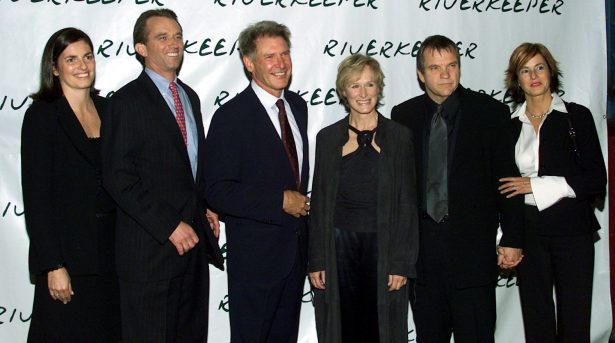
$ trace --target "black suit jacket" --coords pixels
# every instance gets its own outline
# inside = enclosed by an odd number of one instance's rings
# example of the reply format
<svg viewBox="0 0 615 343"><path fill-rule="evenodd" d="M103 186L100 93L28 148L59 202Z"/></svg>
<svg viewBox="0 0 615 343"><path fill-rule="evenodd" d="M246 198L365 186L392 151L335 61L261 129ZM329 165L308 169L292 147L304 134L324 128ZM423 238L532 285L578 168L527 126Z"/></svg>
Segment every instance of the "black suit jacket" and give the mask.
<svg viewBox="0 0 615 343"><path fill-rule="evenodd" d="M205 166L206 194L209 204L225 216L228 251L227 261L230 274L242 280L257 281L278 280L289 274L298 251L305 259L306 251L306 218L295 218L283 212L283 191L296 189L293 173L281 140L266 111L251 87L249 87L218 109L213 116L206 142ZM309 155L307 133L307 105L300 96L287 90L284 94L299 128L303 142L303 157L300 192L306 194L309 173Z"/></svg>
<svg viewBox="0 0 615 343"><path fill-rule="evenodd" d="M496 280L497 268L495 247L498 224L502 226L503 234L499 245L510 247L522 247L523 228L523 199L519 197L508 199L498 193L499 178L519 175L514 159L512 135L508 108L490 97L459 86L458 92L460 101L454 145L455 149L450 161L448 181L449 211L448 218L453 235L450 239L452 251L442 252L424 251L422 244L419 249L418 277L419 283L425 267L422 263L420 255L446 253L458 274L451 276L456 287L465 287L485 285ZM426 166L427 122L424 117L431 114L427 112L427 95L423 94L393 107L391 118L414 131L417 180L423 180ZM424 204L424 188L422 184L418 189L418 204ZM430 219L424 215L419 224L419 229L424 230L423 222Z"/></svg>
<svg viewBox="0 0 615 343"><path fill-rule="evenodd" d="M548 208L540 212L539 223L540 234L547 235L576 235L592 232L600 228L593 211L592 202L599 197L603 197L606 190L606 170L598 137L592 115L586 107L573 103L566 103L568 114L554 111L546 117L540 129L539 156L539 163L538 176L563 176L568 184L575 192L577 198L564 198ZM576 134L576 142L580 157L575 156L573 142L570 136L568 119L569 117ZM517 140L521 132L522 124L518 118L513 118L513 135Z"/></svg>
<svg viewBox="0 0 615 343"><path fill-rule="evenodd" d="M99 152L94 149L66 99L62 97L53 102L35 101L27 110L23 122L21 140L21 164L23 197L25 210L26 227L30 238L29 265L31 273L40 274L63 263L71 275L96 274L112 265L112 260L98 257L112 254L113 245L100 245L96 218L97 208L98 176L97 162ZM103 111L106 99L96 96L93 100L99 115L103 116Z"/></svg>
<svg viewBox="0 0 615 343"><path fill-rule="evenodd" d="M148 75L142 72L140 76L117 91L110 100L107 113L102 123L104 183L122 211L118 212L116 249L117 253L118 275L126 280L149 281L168 279L184 273L189 254L201 254L219 268L223 268L223 260L215 237L206 223L202 173L204 158L204 131L202 125L197 125L198 141L198 164L196 182L193 178L186 148L173 113ZM190 224L200 238L199 249L193 249L181 257L168 239L181 221ZM199 98L193 90L182 82L178 81L188 95L196 123L202 123Z"/></svg>

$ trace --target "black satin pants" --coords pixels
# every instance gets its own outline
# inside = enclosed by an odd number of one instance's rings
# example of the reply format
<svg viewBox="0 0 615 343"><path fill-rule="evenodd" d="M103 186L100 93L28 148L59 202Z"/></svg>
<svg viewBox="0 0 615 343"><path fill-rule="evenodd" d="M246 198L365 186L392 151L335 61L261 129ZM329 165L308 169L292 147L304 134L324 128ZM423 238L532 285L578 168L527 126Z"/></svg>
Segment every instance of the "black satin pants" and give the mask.
<svg viewBox="0 0 615 343"><path fill-rule="evenodd" d="M378 255L377 232L356 232L335 228L335 239L341 309L342 343L359 342L379 342L377 303L377 267Z"/></svg>

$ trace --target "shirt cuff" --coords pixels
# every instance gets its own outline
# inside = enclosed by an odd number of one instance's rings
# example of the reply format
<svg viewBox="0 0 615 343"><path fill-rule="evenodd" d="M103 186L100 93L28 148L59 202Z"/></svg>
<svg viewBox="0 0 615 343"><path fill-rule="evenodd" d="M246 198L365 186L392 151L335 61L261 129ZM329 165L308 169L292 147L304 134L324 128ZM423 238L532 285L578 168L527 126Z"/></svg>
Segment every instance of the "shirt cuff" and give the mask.
<svg viewBox="0 0 615 343"><path fill-rule="evenodd" d="M543 176L539 177L532 177L530 180L532 190L538 211L541 211L548 208L563 198L576 198L576 195L574 191L567 183L564 177L556 176Z"/></svg>

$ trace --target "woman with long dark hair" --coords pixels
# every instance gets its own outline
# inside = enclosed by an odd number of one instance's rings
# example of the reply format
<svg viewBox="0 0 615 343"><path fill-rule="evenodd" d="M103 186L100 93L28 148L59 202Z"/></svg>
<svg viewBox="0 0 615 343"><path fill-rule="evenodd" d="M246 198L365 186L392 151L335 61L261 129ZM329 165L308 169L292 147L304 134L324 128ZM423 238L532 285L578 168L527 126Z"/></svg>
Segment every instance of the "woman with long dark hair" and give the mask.
<svg viewBox="0 0 615 343"><path fill-rule="evenodd" d="M28 342L116 342L120 340L119 295L114 259L114 236L115 204L102 187L100 168L100 118L105 102L94 87L96 68L91 40L83 31L73 28L64 28L52 34L43 50L39 90L31 96L34 101L25 114L22 129L22 186L25 210L26 225L30 240L29 267L34 279L35 293Z"/></svg>

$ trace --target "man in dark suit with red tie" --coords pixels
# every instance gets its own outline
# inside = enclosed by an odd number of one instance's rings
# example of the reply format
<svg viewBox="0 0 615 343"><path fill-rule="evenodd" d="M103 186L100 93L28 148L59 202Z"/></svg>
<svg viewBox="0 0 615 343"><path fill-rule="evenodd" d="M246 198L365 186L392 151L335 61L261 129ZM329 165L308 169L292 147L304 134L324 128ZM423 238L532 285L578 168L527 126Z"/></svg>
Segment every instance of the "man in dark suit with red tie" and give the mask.
<svg viewBox="0 0 615 343"><path fill-rule="evenodd" d="M167 9L145 11L136 21L133 35L138 60L143 64L144 70L139 77L118 90L111 99L102 126L104 184L120 208L117 218L116 241L118 274L120 283L123 342L204 342L207 338L209 276L208 261L222 269L223 261L217 242L219 228L216 214L206 209L204 199L204 181L202 177L204 158L204 133L199 98L193 90L176 77L183 58L183 40L182 29L174 12Z"/></svg>
<svg viewBox="0 0 615 343"><path fill-rule="evenodd" d="M412 129L414 136L419 213L419 254L413 311L418 343L449 343L452 333L456 343L473 342L493 342L496 318L495 285L497 274L496 263L505 268L511 268L520 262L523 231L523 202L513 198L508 199L498 191L499 179L509 174L519 175L514 159L514 146L507 107L486 95L466 89L460 85L460 57L456 44L447 37L437 35L425 38L417 54L417 75L426 93L394 106L390 118ZM496 237L499 223L503 232L496 255Z"/></svg>
<svg viewBox="0 0 615 343"><path fill-rule="evenodd" d="M205 166L206 194L209 204L224 217L228 246L227 256L231 338L232 343L251 342L296 342L302 294L306 270L306 217L310 200L305 196L309 174L308 164L307 105L300 96L287 90L292 70L290 51L290 32L286 26L270 21L264 21L252 25L242 31L238 39L244 67L251 79L250 85L233 99L219 108L213 116L206 143L206 161Z"/></svg>

